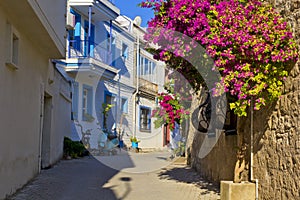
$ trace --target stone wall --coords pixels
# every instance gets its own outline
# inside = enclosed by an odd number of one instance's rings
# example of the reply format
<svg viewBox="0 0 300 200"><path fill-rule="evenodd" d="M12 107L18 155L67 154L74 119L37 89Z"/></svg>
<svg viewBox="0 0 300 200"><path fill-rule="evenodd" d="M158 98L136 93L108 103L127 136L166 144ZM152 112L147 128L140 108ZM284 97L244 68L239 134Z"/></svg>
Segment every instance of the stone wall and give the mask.
<svg viewBox="0 0 300 200"><path fill-rule="evenodd" d="M290 76L286 79L282 97L277 101L263 109L254 113L254 144L253 177L259 181L259 199L300 199L300 108L300 86L299 65L297 64L291 69ZM203 175L214 181L218 181L232 177L232 173L234 166L231 162L227 162L227 158L233 160L232 153L235 152L228 147L233 141L229 142L229 138L221 136L219 141L211 153L203 159L197 158L197 146L201 145L201 137L193 134L194 142L191 148L191 155L190 164L194 167ZM293 32L298 44L300 43L300 0L269 0L270 3L285 17L292 28ZM250 117L245 118L240 118L238 122L238 136L235 141L238 145L242 141L250 144ZM243 175L243 180L249 180L250 145L248 144L247 165ZM226 170L225 170L216 165L219 159Z"/></svg>
<svg viewBox="0 0 300 200"><path fill-rule="evenodd" d="M236 160L237 135L224 136L226 134L222 131L219 132L220 136L209 136L196 130L195 124L194 126L192 122L190 122L189 127L189 132L187 137L186 152L188 164L194 168L204 177L211 181L217 183L221 180L233 180L234 173L234 168ZM203 101L203 99L199 100L194 96L192 105L191 110L195 110ZM202 158L204 152L210 152L204 158L200 159ZM201 156L199 153L201 150Z"/></svg>
<svg viewBox="0 0 300 200"><path fill-rule="evenodd" d="M285 82L284 92L281 98L273 105L261 111L254 114L254 131L255 135L254 144L254 178L259 179L259 193L260 199L300 199L300 193L300 131L299 127L300 123L299 107L300 93L300 87L299 66L297 63L291 71L290 75ZM300 41L300 0L271 0L270 2L287 20L291 26L298 44Z"/></svg>

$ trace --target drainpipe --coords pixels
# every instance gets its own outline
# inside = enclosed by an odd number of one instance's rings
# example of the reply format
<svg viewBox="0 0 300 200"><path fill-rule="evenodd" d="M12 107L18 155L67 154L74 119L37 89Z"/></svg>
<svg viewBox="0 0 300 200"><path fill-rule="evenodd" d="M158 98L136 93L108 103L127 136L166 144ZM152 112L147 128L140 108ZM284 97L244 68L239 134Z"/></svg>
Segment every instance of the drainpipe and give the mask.
<svg viewBox="0 0 300 200"><path fill-rule="evenodd" d="M134 99L133 103L134 113L134 130L133 137L136 137L137 129L137 107L136 96L138 95L139 89L139 59L140 44L139 43L139 35L137 35L137 46L136 59L137 57L136 66L136 88L137 88L133 95L133 99Z"/></svg>
<svg viewBox="0 0 300 200"><path fill-rule="evenodd" d="M253 142L254 135L253 122L254 107L253 104L254 104L253 101L253 97L251 97L251 103L250 107L251 111L250 116L250 135L251 133L250 141L251 145L250 150L250 180L251 182L255 182L255 189L256 187L255 195L255 199L258 200L258 179L254 179L253 172L253 145L254 147Z"/></svg>
<svg viewBox="0 0 300 200"><path fill-rule="evenodd" d="M117 131L117 129L119 120L118 116L119 118L118 114L120 114L120 119L121 117L121 113L122 115L121 108L121 102L120 104L121 100L120 85L120 76L119 72L121 71L118 71L118 93L116 101L117 106L116 104L115 115L115 127Z"/></svg>

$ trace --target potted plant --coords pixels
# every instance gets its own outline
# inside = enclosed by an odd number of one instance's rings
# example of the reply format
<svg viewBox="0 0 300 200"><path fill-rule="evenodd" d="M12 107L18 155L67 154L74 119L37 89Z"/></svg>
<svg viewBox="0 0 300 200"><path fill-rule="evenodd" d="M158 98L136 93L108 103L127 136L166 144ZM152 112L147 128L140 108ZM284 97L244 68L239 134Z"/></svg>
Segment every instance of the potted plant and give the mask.
<svg viewBox="0 0 300 200"><path fill-rule="evenodd" d="M114 105L105 103L103 103L102 106L103 122L103 132L107 135L110 140L116 138L115 135L115 134L108 130L107 125L108 112L109 112Z"/></svg>
<svg viewBox="0 0 300 200"><path fill-rule="evenodd" d="M132 144L132 148L134 148L138 149L138 143L141 141L139 140L134 136L133 135L130 139L130 140Z"/></svg>

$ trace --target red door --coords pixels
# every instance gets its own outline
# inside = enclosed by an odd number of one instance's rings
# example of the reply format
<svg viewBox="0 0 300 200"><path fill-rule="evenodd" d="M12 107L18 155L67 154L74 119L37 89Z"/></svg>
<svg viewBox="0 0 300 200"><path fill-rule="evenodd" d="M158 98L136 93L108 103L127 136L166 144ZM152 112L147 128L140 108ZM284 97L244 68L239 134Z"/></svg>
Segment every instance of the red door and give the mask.
<svg viewBox="0 0 300 200"><path fill-rule="evenodd" d="M164 125L163 130L163 146L168 145L170 142L170 132L169 125Z"/></svg>

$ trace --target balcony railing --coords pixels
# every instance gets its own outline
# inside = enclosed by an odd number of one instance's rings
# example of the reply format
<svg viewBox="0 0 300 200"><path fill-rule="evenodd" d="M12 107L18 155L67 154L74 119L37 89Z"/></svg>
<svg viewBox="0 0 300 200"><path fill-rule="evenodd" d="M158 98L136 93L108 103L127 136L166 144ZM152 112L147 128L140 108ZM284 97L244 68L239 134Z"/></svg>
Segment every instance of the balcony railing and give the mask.
<svg viewBox="0 0 300 200"><path fill-rule="evenodd" d="M156 95L158 92L158 85L148 80L142 79L144 78L139 78L139 88L140 90L144 90L150 93L152 93Z"/></svg>
<svg viewBox="0 0 300 200"><path fill-rule="evenodd" d="M112 65L112 55L108 50L97 44L88 40L71 40L69 41L68 50L68 58L93 58L104 63L108 65Z"/></svg>

